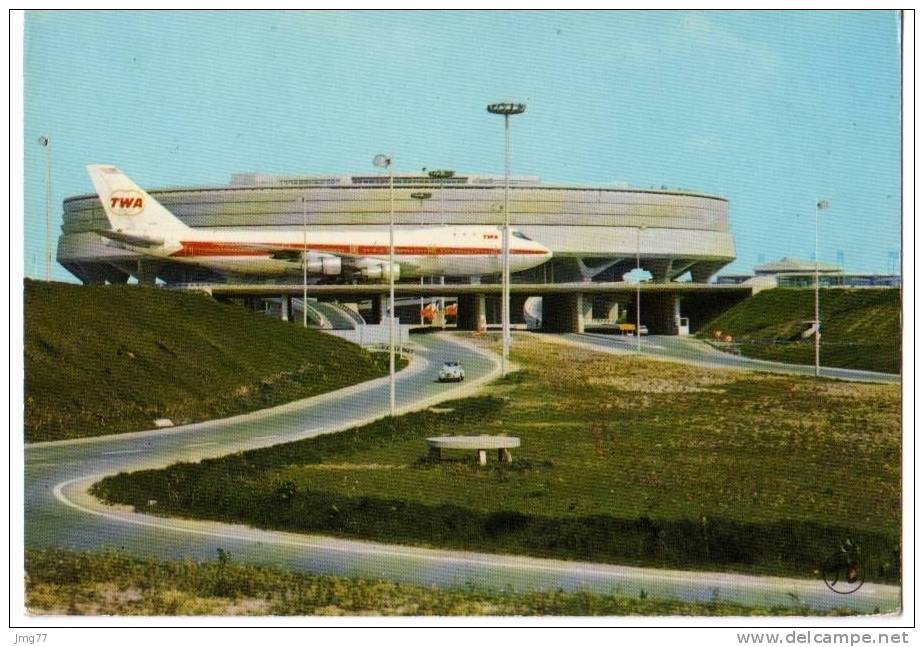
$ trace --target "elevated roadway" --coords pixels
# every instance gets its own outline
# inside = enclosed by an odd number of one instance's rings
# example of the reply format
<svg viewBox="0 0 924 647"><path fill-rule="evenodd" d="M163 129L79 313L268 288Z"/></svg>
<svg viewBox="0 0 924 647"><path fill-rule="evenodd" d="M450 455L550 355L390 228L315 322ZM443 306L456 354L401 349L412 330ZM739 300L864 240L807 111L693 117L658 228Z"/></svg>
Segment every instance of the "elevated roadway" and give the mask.
<svg viewBox="0 0 924 647"><path fill-rule="evenodd" d="M684 282L644 282L639 286L631 282L577 282L573 283L511 283L510 294L533 296L570 294L579 293L594 295L622 294L633 295L639 289L642 294L672 294L683 295L728 294L742 297L751 296L752 288L748 286ZM301 296L304 288L302 284L236 283L200 283L177 286L183 289L200 290L216 296L239 297L251 296L274 297L282 295ZM430 284L408 283L395 283L395 295L405 297L424 297L474 295L501 295L502 283ZM329 284L307 285L308 297L338 298L345 300L389 294L388 283L365 283L361 284Z"/></svg>
<svg viewBox="0 0 924 647"><path fill-rule="evenodd" d="M652 333L677 334L681 316L689 319L692 332L735 303L751 296L754 290L750 286L684 282L648 282L639 284L627 282L586 282L569 283L511 283L511 312L515 321L527 296L543 296L542 325L546 332L582 333L595 308L608 312L620 302L633 313L636 294L641 294L642 320ZM458 329L477 330L488 311L486 299L498 300L502 293L502 285L498 283L433 284L399 283L395 285L395 297L454 297L458 299ZM202 283L183 285L183 289L200 290L219 298L257 299L301 296L305 287L301 284ZM379 303L388 294L389 286L384 283L324 284L307 286L308 297L344 301L375 300Z"/></svg>

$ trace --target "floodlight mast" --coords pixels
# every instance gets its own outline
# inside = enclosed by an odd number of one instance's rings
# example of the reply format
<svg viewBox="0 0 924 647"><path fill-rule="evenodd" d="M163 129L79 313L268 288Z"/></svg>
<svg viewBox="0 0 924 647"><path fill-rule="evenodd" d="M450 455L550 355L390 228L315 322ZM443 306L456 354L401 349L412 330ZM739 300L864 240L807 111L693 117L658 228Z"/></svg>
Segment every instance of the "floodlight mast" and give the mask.
<svg viewBox="0 0 924 647"><path fill-rule="evenodd" d="M819 295L819 276L818 253L818 218L820 202L816 202L815 215L814 258L814 359L814 373L816 378L820 376L820 338Z"/></svg>
<svg viewBox="0 0 924 647"><path fill-rule="evenodd" d="M642 225L637 228L636 279L637 284L636 297L636 335L637 353L641 354L641 331L640 312L641 282L640 254L641 246L641 234L647 227Z"/></svg>
<svg viewBox="0 0 924 647"><path fill-rule="evenodd" d="M45 250L44 257L45 265L45 278L46 282L50 282L52 278L51 226L50 221L51 197L51 157L50 140L47 136L43 135L38 138L38 143L46 150L45 161Z"/></svg>
<svg viewBox="0 0 924 647"><path fill-rule="evenodd" d="M489 113L503 115L505 127L505 173L504 196L504 210L502 280L502 342L503 346L501 368L502 375L507 375L510 343L510 297L509 230L510 226L509 209L510 153L510 137L509 120L510 116L525 113L526 105L522 103L507 102L490 104L486 108Z"/></svg>
<svg viewBox="0 0 924 647"><path fill-rule="evenodd" d="M389 228L389 322L388 326L389 334L389 411L391 416L396 416L395 380L395 308L394 269L394 199L393 156L389 154L379 154L374 157L373 162L374 166L388 169L389 185L389 211L390 215Z"/></svg>
<svg viewBox="0 0 924 647"><path fill-rule="evenodd" d="M308 256L307 229L306 196L301 196L303 224L303 245L302 258L303 280L303 302L302 306L303 314L303 328L307 328L307 274Z"/></svg>

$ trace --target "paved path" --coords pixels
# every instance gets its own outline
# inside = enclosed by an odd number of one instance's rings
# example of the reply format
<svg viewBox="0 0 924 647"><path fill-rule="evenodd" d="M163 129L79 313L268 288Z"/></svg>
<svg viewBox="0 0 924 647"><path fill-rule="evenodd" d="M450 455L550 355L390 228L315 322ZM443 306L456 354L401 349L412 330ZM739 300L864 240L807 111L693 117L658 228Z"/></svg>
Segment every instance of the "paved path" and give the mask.
<svg viewBox="0 0 924 647"><path fill-rule="evenodd" d="M642 352L648 356L710 367L814 376L814 367L810 366L768 361L738 356L720 351L700 340L690 337L666 336L643 336L641 342ZM636 353L636 338L621 335L592 333L562 335L563 339L591 346L603 350L620 353ZM822 367L821 373L823 377L854 381L901 384L900 375L849 369Z"/></svg>
<svg viewBox="0 0 924 647"><path fill-rule="evenodd" d="M666 597L694 601L728 600L757 605L807 605L814 608L849 606L865 612L895 610L900 603L898 587L867 584L850 597L832 594L820 580L803 580L716 573L699 573L410 547L255 529L233 524L157 517L135 513L124 507L104 506L85 492L91 484L106 474L165 466L181 460L190 461L342 430L383 415L387 408L387 381L377 381L255 414L168 430L27 446L25 476L25 542L27 547L62 546L83 549L115 547L137 555L174 559L214 560L219 547L231 552L234 560L309 571L455 587L475 586L502 589L583 589L634 596ZM463 395L497 374L496 359L447 336L416 337L420 350L415 361L400 374L397 391L399 407L408 409ZM468 380L460 385L438 384L435 379L440 362L451 359L464 362Z"/></svg>

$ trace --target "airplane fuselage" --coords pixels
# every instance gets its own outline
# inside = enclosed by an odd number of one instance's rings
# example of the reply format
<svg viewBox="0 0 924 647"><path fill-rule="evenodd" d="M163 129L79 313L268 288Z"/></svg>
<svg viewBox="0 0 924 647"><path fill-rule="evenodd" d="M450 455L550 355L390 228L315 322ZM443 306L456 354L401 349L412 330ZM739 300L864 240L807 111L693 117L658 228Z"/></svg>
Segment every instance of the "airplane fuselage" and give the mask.
<svg viewBox="0 0 924 647"><path fill-rule="evenodd" d="M292 229L272 231L197 229L166 243L160 250L146 250L146 254L167 257L174 261L199 265L221 273L265 275L282 275L302 272L302 256L306 255L313 273L329 273L314 270L310 261L314 259L316 265L326 258L340 258L344 268L380 265L387 265L389 258L389 236L387 230L351 231L304 231ZM502 229L490 226L442 226L410 229L394 229L394 262L400 269L400 277L441 276L470 276L502 272ZM547 248L512 231L510 238L510 270L516 272L534 267L551 258Z"/></svg>

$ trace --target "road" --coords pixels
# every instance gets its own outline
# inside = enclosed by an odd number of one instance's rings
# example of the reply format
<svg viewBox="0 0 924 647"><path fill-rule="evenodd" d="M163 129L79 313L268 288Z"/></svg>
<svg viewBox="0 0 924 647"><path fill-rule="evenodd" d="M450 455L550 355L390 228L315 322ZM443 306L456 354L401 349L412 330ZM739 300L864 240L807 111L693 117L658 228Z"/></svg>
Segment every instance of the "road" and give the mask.
<svg viewBox="0 0 924 647"><path fill-rule="evenodd" d="M700 340L690 337L652 335L642 337L641 344L643 353L652 357L710 367L814 376L814 366L782 363L737 356L717 350ZM562 339L601 350L617 353L636 353L636 338L622 335L595 333L565 334ZM843 380L900 384L902 379L899 375L841 368L821 367L821 373L823 377Z"/></svg>
<svg viewBox="0 0 924 647"><path fill-rule="evenodd" d="M477 586L504 590L582 589L633 596L665 597L693 601L731 600L745 604L782 606L807 605L813 608L852 607L862 612L897 610L900 603L899 587L868 583L851 596L832 594L821 581L714 573L700 573L420 548L263 530L216 522L163 518L135 513L124 507L105 506L86 493L88 486L109 473L167 466L178 461L191 461L346 429L385 414L387 407L387 380L377 381L258 413L172 429L27 446L25 474L25 541L26 547L61 546L79 549L118 548L137 555L173 559L215 560L218 547L230 552L234 560L300 570L453 587ZM446 335L415 337L420 349L410 366L398 375L398 407L407 409L462 395L497 375L497 359ZM438 365L448 359L463 361L468 380L459 386L435 383Z"/></svg>
<svg viewBox="0 0 924 647"><path fill-rule="evenodd" d="M137 549L147 554L157 552L165 556L193 555L212 558L216 550L190 551L185 537L179 541L118 523L104 523L100 517L78 513L64 502L90 481L106 474L167 466L179 461L192 461L348 429L386 415L388 410L388 377L306 400L236 417L161 430L26 445L25 480L25 541L27 547L49 545L89 548L102 544ZM419 349L405 370L398 373L396 399L399 411L416 408L423 404L461 396L495 375L498 363L493 356L446 336L415 337ZM439 365L445 360L460 360L467 370L467 381L459 384L443 384L436 381Z"/></svg>

